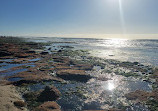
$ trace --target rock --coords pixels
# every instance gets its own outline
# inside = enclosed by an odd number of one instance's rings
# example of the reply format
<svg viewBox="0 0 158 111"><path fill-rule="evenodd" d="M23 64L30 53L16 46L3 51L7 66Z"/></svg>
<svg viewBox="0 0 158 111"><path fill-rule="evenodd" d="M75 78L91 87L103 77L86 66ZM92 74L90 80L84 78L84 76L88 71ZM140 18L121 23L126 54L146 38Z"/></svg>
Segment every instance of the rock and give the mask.
<svg viewBox="0 0 158 111"><path fill-rule="evenodd" d="M26 51L26 53L37 53L35 51L29 50L31 51Z"/></svg>
<svg viewBox="0 0 158 111"><path fill-rule="evenodd" d="M54 101L58 99L61 95L60 91L55 87L54 86L48 87L50 86L46 86L44 90L44 91L41 92L38 98L38 101L43 101L41 102L46 101Z"/></svg>
<svg viewBox="0 0 158 111"><path fill-rule="evenodd" d="M0 57L7 56L13 55L12 54L12 53L5 51L0 51Z"/></svg>
<svg viewBox="0 0 158 111"><path fill-rule="evenodd" d="M89 64L76 64L75 67L77 67L81 70L92 70L93 68L93 66Z"/></svg>
<svg viewBox="0 0 158 111"><path fill-rule="evenodd" d="M67 69L62 69L64 70L60 69L62 70L58 70L56 74L58 75L56 76L60 76L59 77L64 79L67 80L74 80L83 82L87 82L91 77L89 74L88 76L84 70Z"/></svg>
<svg viewBox="0 0 158 111"><path fill-rule="evenodd" d="M62 52L62 50L58 50L58 52Z"/></svg>
<svg viewBox="0 0 158 111"><path fill-rule="evenodd" d="M44 55L48 54L48 52L44 51L39 54Z"/></svg>
<svg viewBox="0 0 158 111"><path fill-rule="evenodd" d="M134 65L138 65L140 63L138 62L133 62Z"/></svg>
<svg viewBox="0 0 158 111"><path fill-rule="evenodd" d="M70 59L66 57L53 57L53 61L62 63L69 64L70 64Z"/></svg>
<svg viewBox="0 0 158 111"><path fill-rule="evenodd" d="M105 81L112 80L112 79L105 77L97 77L96 79L101 81Z"/></svg>
<svg viewBox="0 0 158 111"><path fill-rule="evenodd" d="M57 63L54 63L53 66L56 67L54 68L58 70L63 69L71 69L71 67L66 64L62 63L61 64Z"/></svg>
<svg viewBox="0 0 158 111"><path fill-rule="evenodd" d="M130 100L136 100L137 99L141 101L146 101L147 99L150 95L150 94L151 93L140 90L136 90L135 92L131 92L127 94L125 94L125 97Z"/></svg>
<svg viewBox="0 0 158 111"><path fill-rule="evenodd" d="M50 48L47 49L50 50L51 50L51 46Z"/></svg>
<svg viewBox="0 0 158 111"><path fill-rule="evenodd" d="M25 58L32 56L31 54L22 53L18 53L14 55L16 56L14 57Z"/></svg>
<svg viewBox="0 0 158 111"><path fill-rule="evenodd" d="M37 101L37 99L39 95L41 92L42 91L39 91L35 92L29 92L24 94L23 97L23 99L24 97L26 101Z"/></svg>
<svg viewBox="0 0 158 111"><path fill-rule="evenodd" d="M16 107L25 107L26 105L27 104L23 101L15 101L14 104Z"/></svg>
<svg viewBox="0 0 158 111"><path fill-rule="evenodd" d="M44 103L33 110L34 111L61 111L60 108L60 106L55 102L46 102Z"/></svg>

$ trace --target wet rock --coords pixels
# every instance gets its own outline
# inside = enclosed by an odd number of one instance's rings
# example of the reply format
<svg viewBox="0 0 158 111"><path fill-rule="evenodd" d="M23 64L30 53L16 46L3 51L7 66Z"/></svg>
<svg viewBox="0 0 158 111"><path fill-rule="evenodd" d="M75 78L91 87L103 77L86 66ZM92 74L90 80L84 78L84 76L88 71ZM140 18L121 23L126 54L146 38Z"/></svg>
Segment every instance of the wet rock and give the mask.
<svg viewBox="0 0 158 111"><path fill-rule="evenodd" d="M92 70L93 68L93 66L89 64L76 64L75 67L77 67L81 70Z"/></svg>
<svg viewBox="0 0 158 111"><path fill-rule="evenodd" d="M26 51L26 53L37 53L35 51L29 50L31 51Z"/></svg>
<svg viewBox="0 0 158 111"><path fill-rule="evenodd" d="M60 91L55 87L53 86L49 87L51 86L46 86L44 90L45 91L42 91L38 98L38 101L43 101L41 102L46 101L54 101L58 99L61 95Z"/></svg>
<svg viewBox="0 0 158 111"><path fill-rule="evenodd" d="M11 78L16 77L20 78L24 78L22 80L13 82L12 84L16 85L17 86L25 84L36 83L44 81L57 81L61 82L64 81L64 80L58 77L53 76L49 75L47 71L40 71L36 68L31 68L27 71L18 73L18 74L8 77Z"/></svg>
<svg viewBox="0 0 158 111"><path fill-rule="evenodd" d="M62 63L69 64L70 64L70 59L66 57L53 57L53 61Z"/></svg>
<svg viewBox="0 0 158 111"><path fill-rule="evenodd" d="M25 107L26 105L27 104L23 101L15 101L14 104L16 107Z"/></svg>
<svg viewBox="0 0 158 111"><path fill-rule="evenodd" d="M44 103L33 110L34 111L61 111L60 108L60 106L55 102L46 102Z"/></svg>
<svg viewBox="0 0 158 111"><path fill-rule="evenodd" d="M125 97L130 100L136 100L137 99L141 101L146 101L150 95L150 94L151 93L140 90L136 90L135 92L131 92L127 94L125 94Z"/></svg>
<svg viewBox="0 0 158 111"><path fill-rule="evenodd" d="M18 59L14 59L13 62L16 63L20 63L25 61L25 62L29 60L30 59L24 58L16 58Z"/></svg>
<svg viewBox="0 0 158 111"><path fill-rule="evenodd" d="M12 54L12 53L5 51L0 51L0 57L7 56L13 55Z"/></svg>
<svg viewBox="0 0 158 111"><path fill-rule="evenodd" d="M24 58L26 58L32 56L32 54L20 53L19 54L15 54L15 57Z"/></svg>
<svg viewBox="0 0 158 111"><path fill-rule="evenodd" d="M48 52L44 51L39 54L44 55L48 54Z"/></svg>
<svg viewBox="0 0 158 111"><path fill-rule="evenodd" d="M140 63L138 62L133 62L134 65L138 65Z"/></svg>
<svg viewBox="0 0 158 111"><path fill-rule="evenodd" d="M56 74L58 74L56 75L66 80L73 80L77 81L86 82L91 78L91 76L86 74L87 73L83 70L68 69L65 70L66 69L61 70L58 70Z"/></svg>
<svg viewBox="0 0 158 111"><path fill-rule="evenodd" d="M56 63L52 65L56 68L55 69L59 70L60 69L70 69L71 67L66 64L63 63L59 64L61 63Z"/></svg>
<svg viewBox="0 0 158 111"><path fill-rule="evenodd" d="M37 83L39 81L29 80L20 80L18 81L12 82L12 84L16 86L20 86L33 83Z"/></svg>
<svg viewBox="0 0 158 111"><path fill-rule="evenodd" d="M101 81L105 81L112 80L112 79L105 77L97 77L96 79Z"/></svg>
<svg viewBox="0 0 158 111"><path fill-rule="evenodd" d="M41 92L40 91L38 92L29 92L24 94L23 97L24 97L26 101L37 101L37 98Z"/></svg>
<svg viewBox="0 0 158 111"><path fill-rule="evenodd" d="M62 50L58 50L58 52L62 52Z"/></svg>

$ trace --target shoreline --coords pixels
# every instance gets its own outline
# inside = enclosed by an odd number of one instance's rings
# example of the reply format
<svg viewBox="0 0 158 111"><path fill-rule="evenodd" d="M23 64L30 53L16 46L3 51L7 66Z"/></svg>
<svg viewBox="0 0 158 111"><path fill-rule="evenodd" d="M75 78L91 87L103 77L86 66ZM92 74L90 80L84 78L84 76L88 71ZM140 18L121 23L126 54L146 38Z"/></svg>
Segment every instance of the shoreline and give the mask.
<svg viewBox="0 0 158 111"><path fill-rule="evenodd" d="M97 88L97 85L95 82L92 82L95 80L101 83L115 79L114 77L122 77L121 81L128 80L129 77L134 78L138 78L142 80L146 81L147 84L151 84L155 88L151 88L151 94L145 91L143 92L135 90L133 92L125 92L125 97L130 100L136 99L137 98L144 101L148 101L148 104L155 104L150 101L146 99L153 96L156 102L157 100L157 88L158 80L154 77L158 77L158 73L148 66L145 66L137 62L123 62L110 60L106 60L98 58L88 56L88 52L83 50L78 50L74 51L69 47L65 47L65 49L59 50L55 50L55 53L49 55L49 49L45 50L43 46L49 45L49 43L45 43L23 42L23 41L16 43L12 43L11 41L7 43L2 43L1 48L1 67L5 67L7 69L0 72L4 76L3 79L6 80L11 80L6 84L11 84L11 85L6 85L0 87L2 91L6 91L10 94L5 94L11 96L7 99L9 100L10 97L18 95L19 99L18 100L23 101L21 97L15 91L16 89L12 86L13 85L18 88L18 90L23 97L27 106L28 110L51 110L53 108L55 109L51 111L60 111L70 106L62 105L65 98L70 99L69 96L75 97L82 100L81 103L89 100L93 99L94 97L89 96L89 92L87 93L86 86L88 89L87 82L91 83L96 85L91 90ZM111 111L120 111L125 109L129 107L129 104L125 107L123 102L121 108L117 106L117 108L115 109L104 108L100 108L100 110L104 110L108 109ZM104 72L110 75L114 71L115 75L109 77L105 75L102 77L100 74L96 75L92 73L97 73L100 71ZM12 109L16 108L12 102L10 102L11 108ZM138 92L142 93L143 99L137 95ZM13 91L12 96L9 92ZM151 81L155 78L157 81ZM90 109L82 109L85 110L90 111ZM63 86L67 87L68 89L63 88ZM19 38L15 38L15 40L19 40ZM128 72L122 72L126 70ZM3 83L6 81L0 81ZM72 85L76 85L73 88ZM47 98L46 95L50 95ZM1 102L3 98L0 98ZM135 71L133 74L133 69ZM19 108L15 110L20 110ZM11 60L7 60L10 58ZM138 79L138 83L140 82ZM3 105L8 103L4 103ZM95 110L97 111L97 107ZM94 65L96 68L95 70Z"/></svg>

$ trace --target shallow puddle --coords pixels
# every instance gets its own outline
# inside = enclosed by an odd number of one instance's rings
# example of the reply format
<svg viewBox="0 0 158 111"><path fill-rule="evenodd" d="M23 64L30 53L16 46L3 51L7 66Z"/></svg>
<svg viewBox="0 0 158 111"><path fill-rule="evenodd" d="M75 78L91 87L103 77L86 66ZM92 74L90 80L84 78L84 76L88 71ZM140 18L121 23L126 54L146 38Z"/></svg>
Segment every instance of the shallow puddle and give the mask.
<svg viewBox="0 0 158 111"><path fill-rule="evenodd" d="M15 81L19 81L23 79L22 77L12 77L14 78L9 78L8 81L15 82Z"/></svg>

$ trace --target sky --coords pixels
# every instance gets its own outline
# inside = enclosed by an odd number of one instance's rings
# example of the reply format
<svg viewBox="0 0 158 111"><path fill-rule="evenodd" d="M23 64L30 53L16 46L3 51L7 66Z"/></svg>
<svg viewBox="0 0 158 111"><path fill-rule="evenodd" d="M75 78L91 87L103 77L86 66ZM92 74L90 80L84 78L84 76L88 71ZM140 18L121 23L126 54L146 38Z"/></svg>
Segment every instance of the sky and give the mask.
<svg viewBox="0 0 158 111"><path fill-rule="evenodd" d="M133 39L137 38L146 39L158 39L158 0L0 0L0 35L13 36L34 36L65 37L94 37L99 38L97 37L108 38L122 38Z"/></svg>

